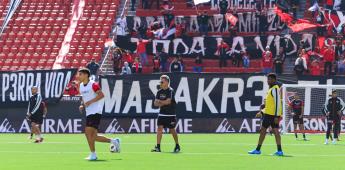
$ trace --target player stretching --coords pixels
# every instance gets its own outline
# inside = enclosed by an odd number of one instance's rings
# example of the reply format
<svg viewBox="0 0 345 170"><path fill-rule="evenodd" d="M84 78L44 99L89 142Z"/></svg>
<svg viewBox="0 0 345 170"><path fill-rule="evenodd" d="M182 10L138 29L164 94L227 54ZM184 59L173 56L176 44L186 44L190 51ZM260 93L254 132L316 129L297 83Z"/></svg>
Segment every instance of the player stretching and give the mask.
<svg viewBox="0 0 345 170"><path fill-rule="evenodd" d="M298 136L296 131L297 129L298 126L299 128L299 130L302 131L303 137L304 140L307 141L307 139L304 132L304 124L303 119L304 107L304 103L300 98L298 94L297 93L294 95L294 99L289 104L289 108L293 117L293 121L295 132L295 136L297 140L298 138Z"/></svg>
<svg viewBox="0 0 345 170"><path fill-rule="evenodd" d="M275 137L277 146L277 150L278 150L274 155L278 156L282 156L284 155L282 150L281 143L281 137L279 131L279 121L282 114L282 100L280 94L280 89L278 84L277 83L277 78L275 74L271 73L267 75L267 82L269 86L269 89L266 96L265 101L265 108L258 113L257 112L257 117L261 117L263 118L261 127L260 131L260 135L257 147L256 149L248 152L250 154L261 154L261 147L265 138L267 128L272 127Z"/></svg>
<svg viewBox="0 0 345 170"><path fill-rule="evenodd" d="M27 114L27 118L30 122L31 120L31 131L36 137L35 143L38 143L43 142L43 138L41 134L40 126L42 125L43 121L43 112L44 110L42 104L42 97L38 92L38 88L37 86L33 86L31 89L32 96L30 97L28 107Z"/></svg>
<svg viewBox="0 0 345 170"><path fill-rule="evenodd" d="M152 148L152 152L161 152L161 150L160 146L163 132L163 128L169 128L169 131L172 135L174 139L176 146L175 144L174 152L176 153L180 152L180 148L178 140L178 136L176 130L175 131L176 121L176 115L175 111L176 107L176 103L174 97L174 91L170 86L170 78L166 75L162 75L160 78L160 89L157 93L154 103L155 106L160 108L160 113L159 111L157 126L158 124L157 135L157 144L153 150Z"/></svg>
<svg viewBox="0 0 345 170"><path fill-rule="evenodd" d="M89 80L90 76L90 72L87 68L83 68L78 71L78 75L80 82L80 92L82 96L82 103L79 108L82 112L85 108L86 115L85 136L86 136L91 153L86 159L89 160L97 160L97 156L95 150L95 141L99 142L110 143L114 145L118 148L118 151L120 151L120 139L116 138L114 139L110 139L106 137L98 135L98 128L102 115L102 102L104 95L99 85L93 81Z"/></svg>
<svg viewBox="0 0 345 170"><path fill-rule="evenodd" d="M329 139L333 124L334 124L333 130L334 134L333 141L331 142L335 145L338 138L338 134L339 130L337 129L341 126L339 125L341 122L341 115L342 115L345 108L345 105L342 99L338 97L337 96L337 91L335 90L332 91L332 96L328 99L326 101L324 109L324 113L326 113L327 121L327 128L325 144L328 144L328 139Z"/></svg>

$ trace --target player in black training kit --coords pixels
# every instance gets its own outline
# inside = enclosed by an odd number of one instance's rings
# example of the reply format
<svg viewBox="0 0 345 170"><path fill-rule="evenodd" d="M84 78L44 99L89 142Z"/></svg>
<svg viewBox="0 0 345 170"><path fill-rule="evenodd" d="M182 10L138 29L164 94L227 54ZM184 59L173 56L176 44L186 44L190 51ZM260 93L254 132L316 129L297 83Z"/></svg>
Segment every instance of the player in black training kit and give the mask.
<svg viewBox="0 0 345 170"><path fill-rule="evenodd" d="M296 131L298 126L300 131L301 131L303 135L303 138L306 142L307 140L307 139L304 132L304 123L303 119L304 107L304 103L300 98L298 94L296 93L294 96L294 98L289 105L290 110L293 117L293 122L294 126L295 134L296 139L298 139L298 136Z"/></svg>
<svg viewBox="0 0 345 170"><path fill-rule="evenodd" d="M42 102L42 97L38 92L38 87L34 86L31 89L32 95L29 100L28 108L27 113L27 118L30 122L31 120L31 125L32 127L31 132L36 135L36 138L35 143L39 143L43 142L43 138L41 134L40 126L42 125L43 121L44 113L45 115L44 110Z"/></svg>
<svg viewBox="0 0 345 170"><path fill-rule="evenodd" d="M174 96L174 91L170 86L170 78L166 75L162 75L160 78L160 89L157 93L156 98L153 105L160 108L157 125L158 126L157 131L157 144L153 150L152 148L152 152L161 152L160 146L163 132L163 128L169 128L169 131L172 135L176 144L174 151L176 153L180 152L180 148L178 140L178 136L176 131L175 128L177 122L176 117L176 102Z"/></svg>
<svg viewBox="0 0 345 170"><path fill-rule="evenodd" d="M324 109L324 113L326 114L327 120L327 128L325 144L328 144L328 139L329 139L332 127L334 125L333 129L334 135L334 137L332 143L335 144L338 138L338 134L339 132L338 128L340 127L341 119L341 115L342 115L345 108L345 105L342 99L338 97L337 96L337 91L335 90L332 91L332 96L328 99L326 101Z"/></svg>

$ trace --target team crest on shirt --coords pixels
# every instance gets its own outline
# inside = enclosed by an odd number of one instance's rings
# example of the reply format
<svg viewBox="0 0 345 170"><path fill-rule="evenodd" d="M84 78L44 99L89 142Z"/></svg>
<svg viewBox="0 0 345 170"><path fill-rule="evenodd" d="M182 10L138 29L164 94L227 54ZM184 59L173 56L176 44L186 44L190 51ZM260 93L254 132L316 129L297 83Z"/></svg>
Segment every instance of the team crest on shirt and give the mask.
<svg viewBox="0 0 345 170"><path fill-rule="evenodd" d="M165 99L167 97L166 94L160 94L159 98L161 99Z"/></svg>

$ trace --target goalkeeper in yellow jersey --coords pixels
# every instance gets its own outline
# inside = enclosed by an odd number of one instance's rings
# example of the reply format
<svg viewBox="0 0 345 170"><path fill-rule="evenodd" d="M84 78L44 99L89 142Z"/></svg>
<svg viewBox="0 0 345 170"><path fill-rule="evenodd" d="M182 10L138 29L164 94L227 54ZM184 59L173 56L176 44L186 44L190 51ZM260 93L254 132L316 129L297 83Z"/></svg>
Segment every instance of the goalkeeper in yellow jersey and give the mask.
<svg viewBox="0 0 345 170"><path fill-rule="evenodd" d="M282 150L281 143L281 138L279 130L279 122L281 118L282 112L282 101L280 88L277 79L276 75L272 73L270 73L267 77L267 82L269 86L269 89L265 98L265 102L264 107L256 116L258 117L262 117L262 122L260 131L260 135L258 143L257 148L253 150L248 152L250 154L261 154L261 147L263 143L266 136L267 130L270 126L273 130L273 132L275 136L277 146L277 150L278 151L273 154L277 156L282 156L284 155Z"/></svg>

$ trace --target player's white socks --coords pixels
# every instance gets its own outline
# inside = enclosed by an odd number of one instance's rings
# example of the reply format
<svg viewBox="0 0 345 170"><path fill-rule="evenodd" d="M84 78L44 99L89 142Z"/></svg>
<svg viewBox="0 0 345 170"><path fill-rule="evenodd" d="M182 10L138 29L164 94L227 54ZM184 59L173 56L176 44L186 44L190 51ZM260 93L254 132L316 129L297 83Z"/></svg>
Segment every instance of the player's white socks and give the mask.
<svg viewBox="0 0 345 170"><path fill-rule="evenodd" d="M326 139L324 144L328 144L328 139Z"/></svg>

